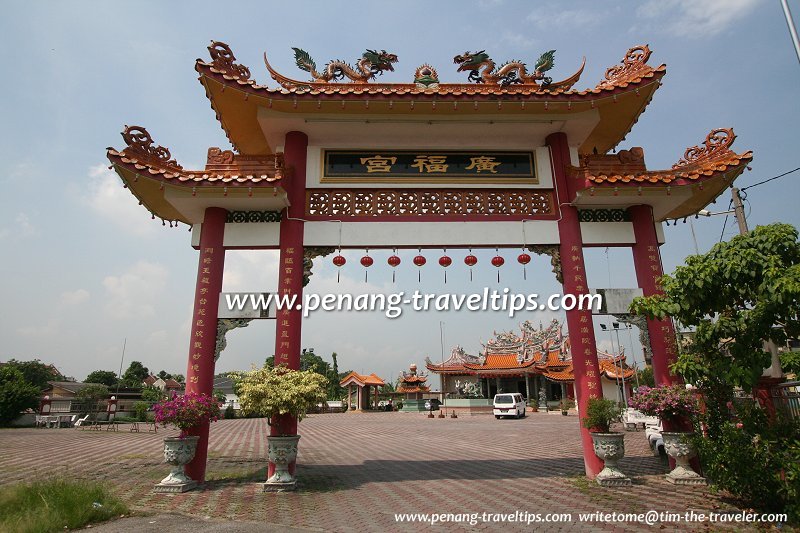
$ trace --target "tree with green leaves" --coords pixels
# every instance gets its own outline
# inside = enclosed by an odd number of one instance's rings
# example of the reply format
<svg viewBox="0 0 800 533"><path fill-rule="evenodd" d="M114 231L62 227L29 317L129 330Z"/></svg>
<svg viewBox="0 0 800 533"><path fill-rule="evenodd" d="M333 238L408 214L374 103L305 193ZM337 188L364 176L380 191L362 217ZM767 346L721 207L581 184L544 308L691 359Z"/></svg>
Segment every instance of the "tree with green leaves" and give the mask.
<svg viewBox="0 0 800 533"><path fill-rule="evenodd" d="M702 387L710 400L720 408L724 406L737 386L749 391L756 385L764 369L770 365L770 355L762 349L764 341L771 340L783 346L788 338L797 338L800 334L800 247L797 230L790 225L777 223L758 227L751 232L717 244L707 254L687 257L685 265L677 267L673 275L665 275L660 281L664 293L634 300L630 311L657 318L672 317L695 330L692 340L681 352L673 369L687 380Z"/></svg>
<svg viewBox="0 0 800 533"><path fill-rule="evenodd" d="M32 409L38 406L41 388L27 381L22 373L18 368L8 365L3 365L0 369L0 425L7 425L20 416L20 413L26 409Z"/></svg>
<svg viewBox="0 0 800 533"><path fill-rule="evenodd" d="M694 440L706 475L719 487L743 499L744 505L757 508L764 512L787 512L791 520L800 520L800 428L797 420L785 419L778 411L772 420L754 403L733 399L735 386L751 392L770 363L770 354L764 351L764 342L770 340L779 346L800 335L800 246L797 229L787 224L771 224L714 246L707 254L688 257L685 264L660 280L665 294L635 299L630 310L652 317L672 317L695 331L691 340L681 345L678 359L671 369L701 389L706 409L701 415Z"/></svg>
<svg viewBox="0 0 800 533"><path fill-rule="evenodd" d="M142 389L141 397L143 401L151 403L155 403L163 399L167 396L164 391L153 386L144 386Z"/></svg>
<svg viewBox="0 0 800 533"><path fill-rule="evenodd" d="M164 370L160 370L156 376L165 381L169 379L172 379L173 376L169 373Z"/></svg>
<svg viewBox="0 0 800 533"><path fill-rule="evenodd" d="M48 387L48 381L65 381L65 377L53 366L42 363L38 358L31 361L20 361L12 359L6 363L6 366L15 368L20 371L26 381L35 386L41 391Z"/></svg>
<svg viewBox="0 0 800 533"><path fill-rule="evenodd" d="M780 354L780 360L782 368L785 374L794 374L796 378L800 377L800 351L786 351Z"/></svg>
<svg viewBox="0 0 800 533"><path fill-rule="evenodd" d="M98 410L98 402L103 399L107 399L110 395L109 390L105 385L97 384L89 384L78 391L76 399L84 405L83 413L89 413L95 420Z"/></svg>
<svg viewBox="0 0 800 533"><path fill-rule="evenodd" d="M125 387L141 387L144 380L150 375L148 368L138 361L132 361L128 368L122 376L122 382Z"/></svg>
<svg viewBox="0 0 800 533"><path fill-rule="evenodd" d="M117 374L112 371L99 370L95 370L86 377L84 381L86 383L94 383L106 385L108 387L112 387L116 386L118 381Z"/></svg>

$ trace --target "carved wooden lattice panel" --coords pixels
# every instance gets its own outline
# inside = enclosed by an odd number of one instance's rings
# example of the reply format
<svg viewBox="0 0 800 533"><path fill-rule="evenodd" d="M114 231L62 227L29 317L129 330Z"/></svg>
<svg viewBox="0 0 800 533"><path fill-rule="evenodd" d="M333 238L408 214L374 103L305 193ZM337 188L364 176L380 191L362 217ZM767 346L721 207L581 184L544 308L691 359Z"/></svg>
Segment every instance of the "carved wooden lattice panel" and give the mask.
<svg viewBox="0 0 800 533"><path fill-rule="evenodd" d="M355 190L334 189L330 190L316 189L307 192L307 215L314 216L374 217L383 216L413 217L418 216L446 216L469 215L545 216L554 214L552 191L496 191L476 190L454 191L426 190Z"/></svg>

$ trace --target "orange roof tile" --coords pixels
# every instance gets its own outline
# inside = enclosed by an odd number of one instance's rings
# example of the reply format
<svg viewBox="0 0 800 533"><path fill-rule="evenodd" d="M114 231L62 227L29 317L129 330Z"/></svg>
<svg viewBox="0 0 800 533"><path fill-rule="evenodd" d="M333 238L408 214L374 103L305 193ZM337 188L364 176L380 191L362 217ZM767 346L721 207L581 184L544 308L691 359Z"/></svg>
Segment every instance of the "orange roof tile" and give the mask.
<svg viewBox="0 0 800 533"><path fill-rule="evenodd" d="M639 185L691 182L732 171L741 171L752 160L753 154L749 151L739 154L732 151L730 147L736 137L732 129L719 128L710 132L702 146L695 146L687 149L682 159L669 170L658 170L634 172L621 172L617 169L606 169L583 167L571 169L573 173L585 178L588 185L615 185L633 183Z"/></svg>
<svg viewBox="0 0 800 533"><path fill-rule="evenodd" d="M318 98L326 96L339 98L347 95L376 97L381 96L435 97L450 96L474 98L479 97L496 97L500 95L518 96L535 96L552 100L560 98L591 97L613 94L616 90L651 82L657 82L666 71L666 64L653 68L646 64L651 52L646 44L628 49L622 64L608 69L604 78L593 88L582 90L573 90L559 84L553 84L554 88L534 83L520 84L438 84L427 87L411 83L376 83L372 82L346 83L315 82L295 80L282 75L273 69L264 54L265 64L271 76L281 87L275 89L260 85L250 78L250 73L247 68L237 64L229 46L221 42L213 42L208 48L212 59L211 63L198 59L195 68L201 75L214 75L227 84L232 84L243 90L270 95L287 95Z"/></svg>
<svg viewBox="0 0 800 533"><path fill-rule="evenodd" d="M107 148L107 156L113 165L122 167L140 176L157 179L174 184L192 186L234 186L238 185L274 187L274 183L280 180L284 173L283 154L254 157L239 156L230 151L222 151L217 148L210 148L206 170L186 170L173 159L168 149L161 146L154 146L152 138L145 128L137 126L126 126L122 136L128 146L120 152L112 148Z"/></svg>
<svg viewBox="0 0 800 533"><path fill-rule="evenodd" d="M359 374L354 371L352 371L340 380L340 386L344 386L350 383L355 383L360 386L384 386L386 382L373 373L369 375L363 375Z"/></svg>

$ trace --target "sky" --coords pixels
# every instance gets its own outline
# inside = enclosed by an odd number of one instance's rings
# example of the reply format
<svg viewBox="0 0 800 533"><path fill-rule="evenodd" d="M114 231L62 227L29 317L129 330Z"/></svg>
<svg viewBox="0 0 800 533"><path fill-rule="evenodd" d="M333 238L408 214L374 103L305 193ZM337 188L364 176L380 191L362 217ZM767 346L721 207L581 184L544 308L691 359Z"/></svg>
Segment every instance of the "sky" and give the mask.
<svg viewBox="0 0 800 533"><path fill-rule="evenodd" d="M466 81L451 62L455 54L484 49L498 62L520 57L531 65L544 50L557 49L553 78L570 76L585 55L588 63L576 89L593 87L631 46L648 43L653 51L650 65L668 64L664 84L620 148L643 146L648 168L669 168L689 146L700 144L712 128L733 127L738 137L732 148L755 151L751 168L736 183L743 188L800 166L796 128L800 120L800 70L778 0L648 0L641 2L526 2L513 0L368 2L346 1L242 2L5 2L0 30L7 43L0 51L5 68L0 91L0 283L0 361L40 359L79 380L95 369L118 371L125 343L124 367L136 359L152 370L185 374L197 260L185 225L176 230L153 220L107 167L105 147L124 147L119 133L126 124L142 125L187 168L202 168L208 146L229 147L194 71L194 59L206 58L210 40L224 40L259 83L272 85L261 56L267 51L272 65L287 76L304 79L293 63L292 46L305 49L321 64L331 58L357 59L366 48L387 49L401 59L381 81L408 82L418 64L431 63L444 83ZM303 346L328 359L336 351L340 367L393 379L410 364L439 359L457 344L476 354L495 331L516 330L522 320L545 324L560 313L533 313L510 318L501 313L450 312L406 313L394 320L377 313L317 313L303 322ZM447 250L454 261L445 286L438 251L428 250L420 281L407 251L393 284L385 250L369 251L375 260L367 283L358 261L363 251L349 251L339 279L330 259L317 259L308 292L479 292L486 286L547 295L561 290L550 271L549 258L535 256L524 277L515 250L508 249L498 284L497 270L488 263L494 251L479 251L472 282L462 261L467 250ZM665 228L664 267L669 273L687 257L737 233L735 220L717 215ZM799 226L800 172L747 190L746 208L749 226L781 221ZM233 252L227 253L224 291L273 291L277 284L275 252ZM246 369L274 353L274 322L258 321L228 334L228 343L216 370ZM590 287L635 287L629 248L585 250ZM618 341L641 362L634 335L623 332ZM597 330L600 349L616 348L617 338ZM730 196L724 195L710 210L725 211ZM795 16L800 18L800 1L791 0Z"/></svg>

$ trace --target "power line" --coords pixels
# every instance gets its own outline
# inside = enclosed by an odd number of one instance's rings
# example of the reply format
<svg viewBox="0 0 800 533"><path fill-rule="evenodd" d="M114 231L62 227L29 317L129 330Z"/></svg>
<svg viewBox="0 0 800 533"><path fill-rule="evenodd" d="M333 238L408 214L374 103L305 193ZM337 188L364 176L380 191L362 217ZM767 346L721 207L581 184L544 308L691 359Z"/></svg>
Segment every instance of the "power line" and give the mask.
<svg viewBox="0 0 800 533"><path fill-rule="evenodd" d="M774 180L785 176L800 170L800 166L794 169L773 177L768 179L746 187L741 188L741 192L746 190L757 186Z"/></svg>
<svg viewBox="0 0 800 533"><path fill-rule="evenodd" d="M729 215L727 213L724 220L724 222L723 227L720 235L719 242L722 242L723 236L724 238L724 233L726 228ZM729 203L728 209L729 211L731 207L733 202L732 203L732 199Z"/></svg>

